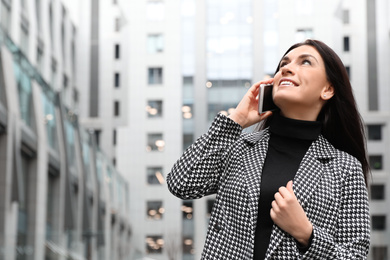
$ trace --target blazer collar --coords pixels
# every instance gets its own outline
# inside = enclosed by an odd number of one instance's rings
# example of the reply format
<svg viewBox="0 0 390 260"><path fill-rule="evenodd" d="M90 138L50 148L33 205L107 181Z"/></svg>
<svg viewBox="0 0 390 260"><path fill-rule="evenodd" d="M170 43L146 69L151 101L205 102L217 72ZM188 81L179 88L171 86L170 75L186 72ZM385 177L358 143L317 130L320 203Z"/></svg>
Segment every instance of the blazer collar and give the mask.
<svg viewBox="0 0 390 260"><path fill-rule="evenodd" d="M317 139L317 140L313 142L308 151L309 152L313 153L313 156L317 159L321 160L322 159L330 159L336 157L335 151L336 153L336 151L332 144L330 144L321 134ZM243 136L243 140L247 142L249 145L253 145L260 141L261 140L267 141L268 143L269 137L269 128L267 128L262 131L254 132L256 133L247 134Z"/></svg>

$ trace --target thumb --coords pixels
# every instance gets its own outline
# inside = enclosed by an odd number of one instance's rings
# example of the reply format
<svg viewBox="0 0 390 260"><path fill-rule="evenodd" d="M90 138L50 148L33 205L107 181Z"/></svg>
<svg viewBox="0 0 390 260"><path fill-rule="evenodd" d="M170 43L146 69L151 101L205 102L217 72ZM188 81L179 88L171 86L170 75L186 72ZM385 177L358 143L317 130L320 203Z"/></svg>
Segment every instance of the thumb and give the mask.
<svg viewBox="0 0 390 260"><path fill-rule="evenodd" d="M286 189L287 187L287 190L293 193L294 193L293 188L293 182L291 179L287 184Z"/></svg>

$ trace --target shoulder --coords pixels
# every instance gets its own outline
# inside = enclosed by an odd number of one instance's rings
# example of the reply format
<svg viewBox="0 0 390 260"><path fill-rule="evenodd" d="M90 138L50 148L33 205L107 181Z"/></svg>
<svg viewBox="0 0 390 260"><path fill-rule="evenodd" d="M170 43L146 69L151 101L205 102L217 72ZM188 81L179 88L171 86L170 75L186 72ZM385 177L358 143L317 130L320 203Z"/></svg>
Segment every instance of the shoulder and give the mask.
<svg viewBox="0 0 390 260"><path fill-rule="evenodd" d="M336 148L324 137L321 135L315 142L314 146L316 146L315 152L319 158L319 159L323 159L328 160L331 165L338 171L342 174L343 178L347 178L353 175L363 175L362 166L360 162L357 158L346 152Z"/></svg>

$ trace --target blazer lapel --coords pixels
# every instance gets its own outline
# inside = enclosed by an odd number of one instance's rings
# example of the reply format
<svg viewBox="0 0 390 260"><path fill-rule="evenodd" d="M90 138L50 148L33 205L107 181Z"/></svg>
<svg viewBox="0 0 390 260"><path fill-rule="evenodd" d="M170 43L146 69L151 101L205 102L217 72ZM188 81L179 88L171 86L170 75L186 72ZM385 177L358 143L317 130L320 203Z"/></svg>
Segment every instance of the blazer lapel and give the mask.
<svg viewBox="0 0 390 260"><path fill-rule="evenodd" d="M268 148L269 134L268 130L265 130L257 133L250 135L243 139L251 145L243 157L244 163L244 176L247 189L248 197L248 202L250 209L251 214L250 218L252 226L255 227L257 223L258 207L258 202L260 191L261 172L263 167L266 155Z"/></svg>
<svg viewBox="0 0 390 260"><path fill-rule="evenodd" d="M333 147L323 136L320 136L309 148L302 161L293 181L293 190L304 211L310 201L311 196L317 188L317 186L324 172L323 163L333 157L335 149ZM274 225L270 240L270 244L266 255L266 259L272 258L272 255L279 246L282 241L288 234L278 227L279 226Z"/></svg>

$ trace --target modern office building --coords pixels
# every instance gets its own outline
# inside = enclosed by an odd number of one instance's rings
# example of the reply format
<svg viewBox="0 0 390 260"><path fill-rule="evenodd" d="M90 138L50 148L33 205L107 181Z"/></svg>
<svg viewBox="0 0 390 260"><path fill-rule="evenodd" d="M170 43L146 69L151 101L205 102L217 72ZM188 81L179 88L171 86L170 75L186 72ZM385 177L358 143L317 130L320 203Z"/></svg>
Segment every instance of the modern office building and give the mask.
<svg viewBox="0 0 390 260"><path fill-rule="evenodd" d="M80 90L76 80L79 56L77 56L78 32L63 1L55 0L20 1L5 0L0 2L0 152L0 259L128 259L131 230L128 205L129 185L113 166L111 158L106 157L95 141L95 135L81 126L78 114Z"/></svg>
<svg viewBox="0 0 390 260"><path fill-rule="evenodd" d="M343 0L318 1L308 0L265 0L261 1L247 0L168 0L149 0L145 1L131 1L124 10L128 18L129 37L127 71L127 126L119 128L116 155L119 170L130 180L131 199L130 222L134 226L132 252L135 259L146 257L154 259L199 259L206 233L208 219L214 198L210 196L199 200L181 201L169 194L164 180L171 167L185 148L206 131L214 116L219 112L229 114L229 110L234 108L250 85L273 74L281 56L291 44L310 38L322 40L332 47L341 57L349 73L359 108L367 125L367 136L372 174L370 186L372 225L372 238L370 259L388 259L390 240L388 203L390 194L390 182L388 161L390 105L389 98L389 40L390 23L387 18L390 6L387 0Z"/></svg>

